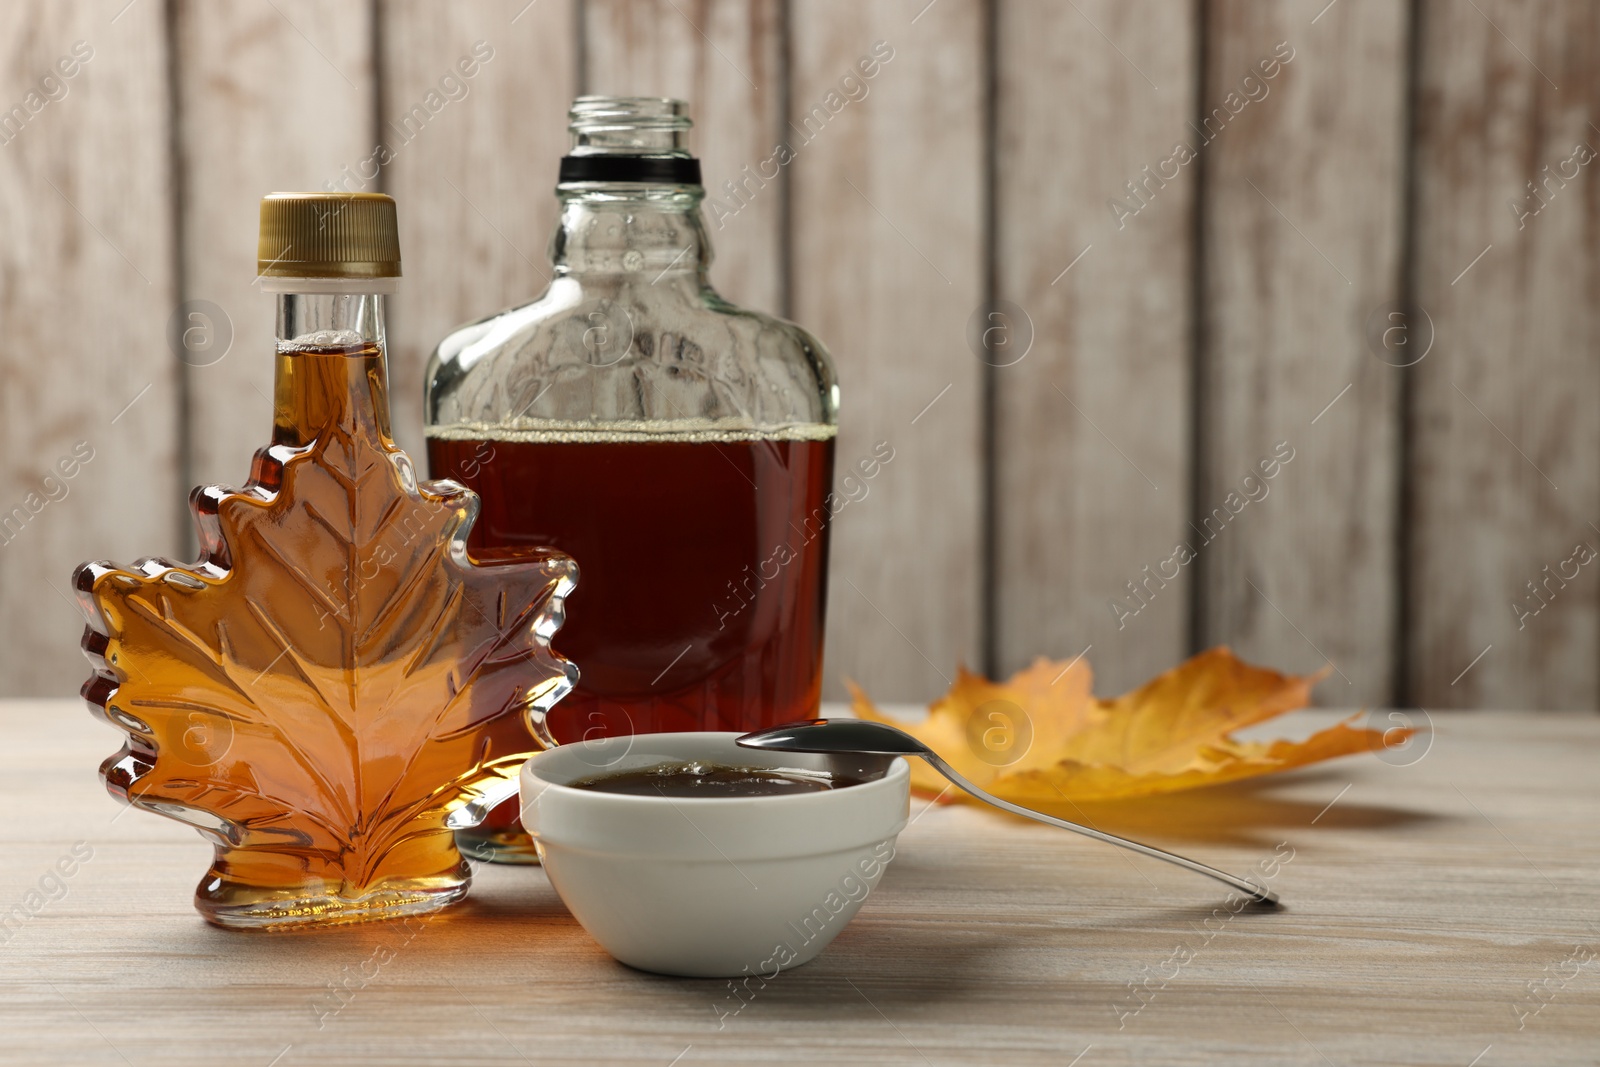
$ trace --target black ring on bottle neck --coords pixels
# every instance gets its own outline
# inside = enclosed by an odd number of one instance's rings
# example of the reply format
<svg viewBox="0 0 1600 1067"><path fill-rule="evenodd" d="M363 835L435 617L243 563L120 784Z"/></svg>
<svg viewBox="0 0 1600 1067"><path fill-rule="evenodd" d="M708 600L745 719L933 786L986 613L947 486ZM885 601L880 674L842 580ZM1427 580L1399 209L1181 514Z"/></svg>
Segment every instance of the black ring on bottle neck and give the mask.
<svg viewBox="0 0 1600 1067"><path fill-rule="evenodd" d="M629 154L605 155L564 156L560 162L559 182L638 182L701 185L701 172L699 159L688 157L649 156Z"/></svg>

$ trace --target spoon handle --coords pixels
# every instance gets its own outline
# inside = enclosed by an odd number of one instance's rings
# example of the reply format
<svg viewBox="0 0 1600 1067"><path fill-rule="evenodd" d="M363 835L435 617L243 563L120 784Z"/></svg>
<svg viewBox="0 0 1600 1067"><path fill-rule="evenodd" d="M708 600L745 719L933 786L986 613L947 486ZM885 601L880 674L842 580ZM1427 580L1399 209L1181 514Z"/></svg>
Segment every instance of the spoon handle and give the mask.
<svg viewBox="0 0 1600 1067"><path fill-rule="evenodd" d="M1243 892L1256 902L1276 906L1279 902L1278 894L1241 877L1237 877L1190 859L1072 822L1046 815L994 796L967 780L936 754L928 750L917 753L934 766L953 783L979 799L1011 813L1074 832L1180 866L1215 879Z"/></svg>

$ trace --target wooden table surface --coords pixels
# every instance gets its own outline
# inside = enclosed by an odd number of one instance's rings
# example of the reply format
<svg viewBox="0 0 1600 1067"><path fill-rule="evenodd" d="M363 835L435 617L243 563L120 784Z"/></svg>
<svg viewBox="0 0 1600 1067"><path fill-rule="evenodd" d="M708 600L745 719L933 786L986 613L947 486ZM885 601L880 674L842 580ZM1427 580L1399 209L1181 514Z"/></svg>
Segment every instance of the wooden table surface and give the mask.
<svg viewBox="0 0 1600 1067"><path fill-rule="evenodd" d="M117 738L72 701L0 702L9 758L0 786L8 819L0 843L0 1063L248 1064L621 1063L658 1066L718 1063L1291 1064L1555 1065L1600 1063L1600 834L1600 717L1482 713L1436 715L1432 745L1386 762L1367 756L1266 780L1088 814L1096 823L1242 873L1275 856L1284 911L1229 913L1223 889L1187 873L1045 827L963 805L926 809L919 799L884 882L824 956L736 1000L725 981L669 979L633 971L609 959L571 918L538 869L479 866L470 898L429 923L361 925L308 934L245 934L207 927L189 902L210 853L192 830L110 801L94 772ZM1302 712L1300 729L1327 716Z"/></svg>

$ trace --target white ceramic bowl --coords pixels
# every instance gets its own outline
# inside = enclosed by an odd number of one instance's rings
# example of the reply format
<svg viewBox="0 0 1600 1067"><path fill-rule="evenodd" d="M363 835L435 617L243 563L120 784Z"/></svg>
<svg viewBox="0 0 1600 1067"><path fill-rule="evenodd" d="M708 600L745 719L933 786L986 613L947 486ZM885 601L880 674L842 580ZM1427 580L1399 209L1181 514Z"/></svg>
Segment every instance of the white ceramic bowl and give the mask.
<svg viewBox="0 0 1600 1067"><path fill-rule="evenodd" d="M560 746L531 758L521 771L522 819L533 838L552 885L584 928L616 959L635 968L672 975L716 977L774 973L812 960L847 924L881 876L908 815L909 773L904 759L895 760L884 778L822 792L737 798L672 798L608 793L570 787L570 782L682 760L703 760L728 765L850 771L840 757L760 751L735 746L736 733L646 734Z"/></svg>

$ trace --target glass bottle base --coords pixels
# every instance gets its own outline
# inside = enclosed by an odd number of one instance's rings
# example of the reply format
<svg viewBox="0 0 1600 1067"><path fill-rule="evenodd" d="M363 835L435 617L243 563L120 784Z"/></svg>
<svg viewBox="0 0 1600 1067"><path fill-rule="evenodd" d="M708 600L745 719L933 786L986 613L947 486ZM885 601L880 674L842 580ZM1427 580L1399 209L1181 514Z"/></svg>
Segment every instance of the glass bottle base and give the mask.
<svg viewBox="0 0 1600 1067"><path fill-rule="evenodd" d="M470 870L464 861L457 869L434 877L389 879L358 897L341 893L337 885L327 884L320 893L312 883L291 888L252 886L232 880L212 869L196 892L195 907L208 922L229 929L276 930L406 918L436 912L464 898L470 887Z"/></svg>
<svg viewBox="0 0 1600 1067"><path fill-rule="evenodd" d="M537 865L540 861L532 839L519 823L508 828L475 827L456 831L455 838L457 846L464 856L476 861L502 864Z"/></svg>

